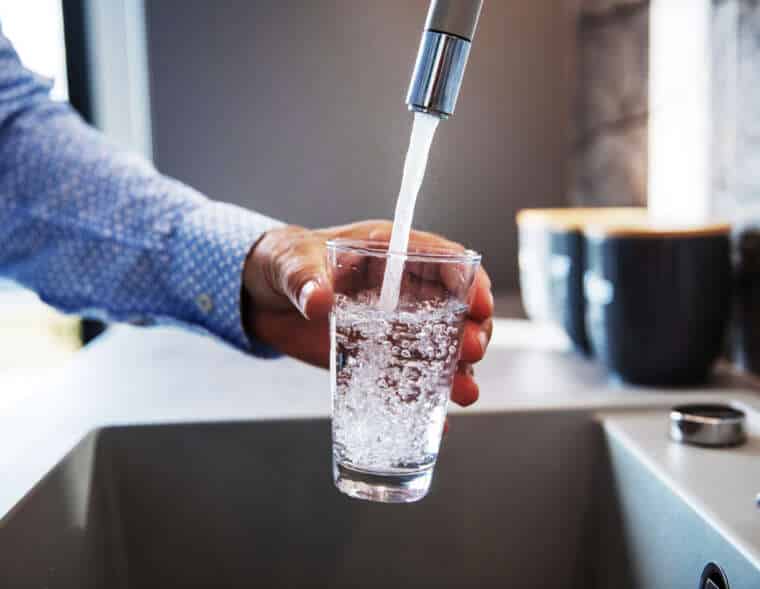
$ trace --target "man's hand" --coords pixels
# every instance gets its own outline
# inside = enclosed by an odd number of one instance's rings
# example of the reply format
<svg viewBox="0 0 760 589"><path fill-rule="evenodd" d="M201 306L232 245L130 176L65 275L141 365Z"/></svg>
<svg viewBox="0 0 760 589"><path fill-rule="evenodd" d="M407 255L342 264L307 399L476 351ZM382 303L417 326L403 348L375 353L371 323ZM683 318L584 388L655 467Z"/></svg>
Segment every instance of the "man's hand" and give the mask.
<svg viewBox="0 0 760 589"><path fill-rule="evenodd" d="M288 355L321 367L328 367L330 350L328 316L333 300L333 293L327 269L326 241L335 238L389 240L392 226L388 221L368 221L338 227L316 230L310 230L295 226L289 226L267 232L252 249L244 268L244 281L249 307L245 315L249 333L261 341ZM463 338L461 358L453 385L452 400L461 405L466 406L476 401L479 394L473 375L472 365L484 356L492 331L493 300L490 280L482 267L475 278L473 296ZM434 234L413 231L412 240L433 245L462 247Z"/></svg>

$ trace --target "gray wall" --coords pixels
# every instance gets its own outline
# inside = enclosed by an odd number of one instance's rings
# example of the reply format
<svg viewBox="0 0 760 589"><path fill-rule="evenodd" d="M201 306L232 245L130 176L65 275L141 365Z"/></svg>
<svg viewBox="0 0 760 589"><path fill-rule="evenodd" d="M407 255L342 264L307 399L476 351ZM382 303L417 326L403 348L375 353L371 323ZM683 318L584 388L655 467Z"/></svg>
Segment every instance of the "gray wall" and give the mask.
<svg viewBox="0 0 760 589"><path fill-rule="evenodd" d="M572 147L572 177L569 181L569 196L573 204L583 206L647 206L648 156L649 0L580 0L577 21L577 83L572 121L574 128Z"/></svg>
<svg viewBox="0 0 760 589"><path fill-rule="evenodd" d="M427 0L148 0L146 4L155 158L159 169L183 180L216 199L234 202L290 222L310 226L324 226L360 219L392 216L412 119L403 102L427 7ZM415 227L440 232L483 252L497 289L516 286L516 244L513 213L520 207L560 204L565 194L567 125L570 96L568 69L574 24L562 0L487 0L455 118L440 125L415 218Z"/></svg>

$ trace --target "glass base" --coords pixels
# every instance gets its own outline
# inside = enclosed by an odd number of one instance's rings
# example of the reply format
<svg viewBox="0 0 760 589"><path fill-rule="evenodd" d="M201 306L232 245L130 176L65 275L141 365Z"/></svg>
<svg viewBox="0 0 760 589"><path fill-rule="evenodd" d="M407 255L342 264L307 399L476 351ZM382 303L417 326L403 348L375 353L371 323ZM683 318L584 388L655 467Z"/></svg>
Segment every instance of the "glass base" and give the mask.
<svg viewBox="0 0 760 589"><path fill-rule="evenodd" d="M399 474L387 474L371 473L355 470L334 462L333 466L334 480L336 487L343 493L354 498L383 503L408 503L420 500L427 494L432 480L433 471L432 467L422 471Z"/></svg>

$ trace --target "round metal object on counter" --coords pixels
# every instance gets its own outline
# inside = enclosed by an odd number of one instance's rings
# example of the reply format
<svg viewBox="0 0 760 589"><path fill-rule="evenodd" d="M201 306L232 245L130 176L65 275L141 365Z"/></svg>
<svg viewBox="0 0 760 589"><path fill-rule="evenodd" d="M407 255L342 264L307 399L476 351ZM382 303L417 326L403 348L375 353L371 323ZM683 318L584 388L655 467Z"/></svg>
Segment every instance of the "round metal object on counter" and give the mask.
<svg viewBox="0 0 760 589"><path fill-rule="evenodd" d="M703 446L714 447L735 446L743 443L746 439L746 417L744 412L728 405L716 404L689 404L673 407L670 413L670 437L673 441Z"/></svg>

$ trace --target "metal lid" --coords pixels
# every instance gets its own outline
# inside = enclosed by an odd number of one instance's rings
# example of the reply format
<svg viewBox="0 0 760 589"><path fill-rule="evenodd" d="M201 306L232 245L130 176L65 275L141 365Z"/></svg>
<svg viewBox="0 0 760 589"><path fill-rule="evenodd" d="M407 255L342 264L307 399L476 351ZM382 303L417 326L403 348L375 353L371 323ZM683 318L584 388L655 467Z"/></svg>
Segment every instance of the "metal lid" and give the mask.
<svg viewBox="0 0 760 589"><path fill-rule="evenodd" d="M714 447L739 445L746 440L746 417L744 412L728 405L718 404L688 404L674 407L670 413L670 438L677 442Z"/></svg>

